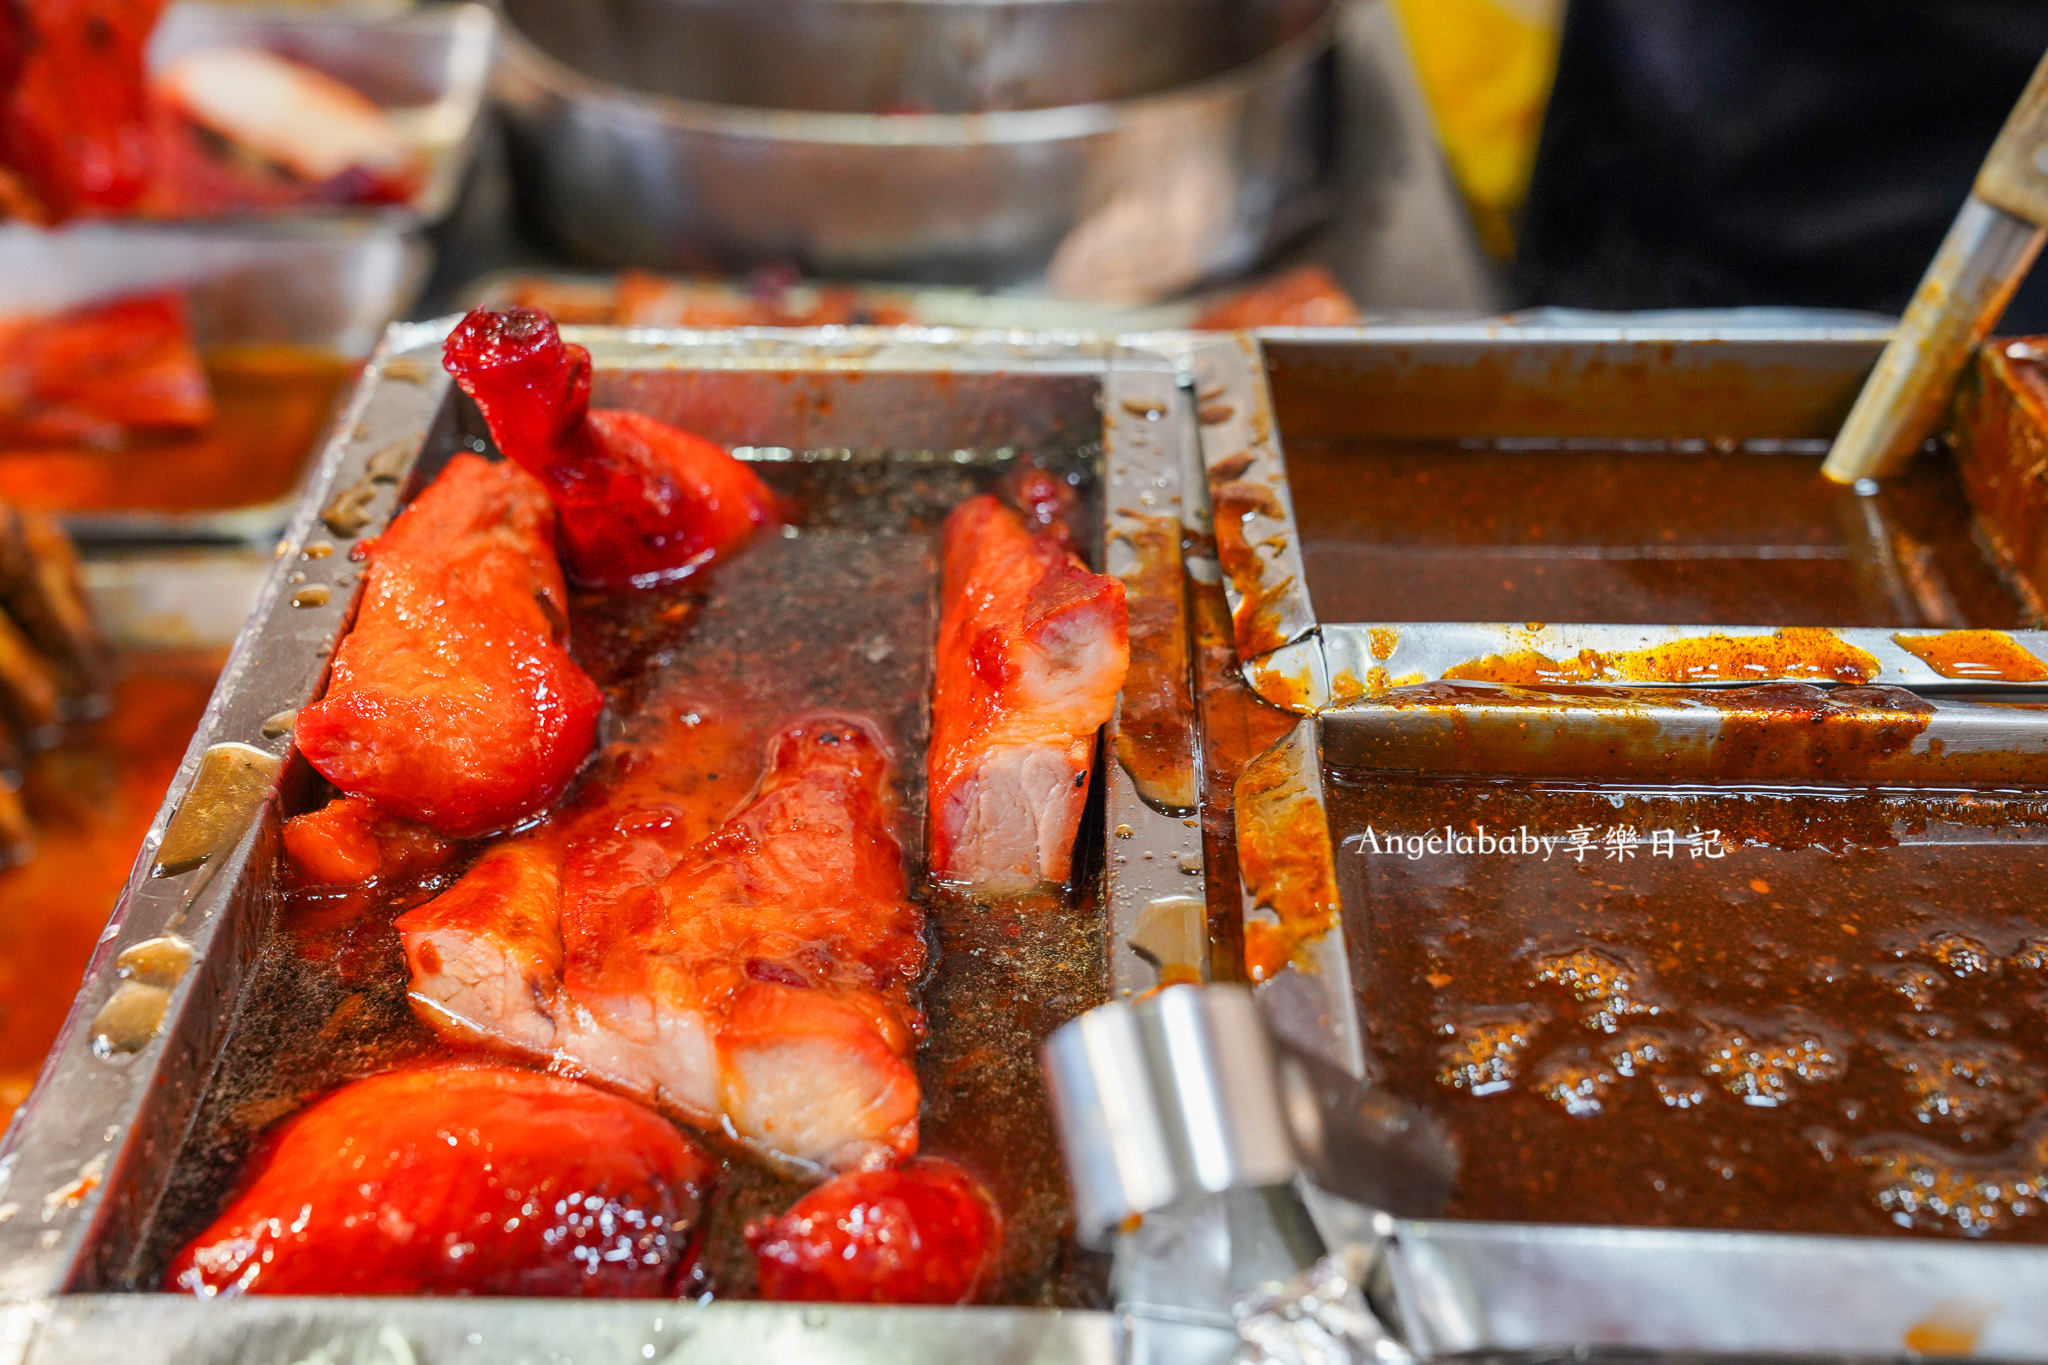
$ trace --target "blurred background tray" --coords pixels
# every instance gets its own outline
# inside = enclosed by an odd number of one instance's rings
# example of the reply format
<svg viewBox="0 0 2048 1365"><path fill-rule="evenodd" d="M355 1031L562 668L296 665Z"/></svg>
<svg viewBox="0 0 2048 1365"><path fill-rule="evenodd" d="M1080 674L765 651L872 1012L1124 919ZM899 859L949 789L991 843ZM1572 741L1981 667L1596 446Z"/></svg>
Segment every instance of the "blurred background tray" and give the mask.
<svg viewBox="0 0 2048 1365"><path fill-rule="evenodd" d="M358 366L388 323L411 301L426 273L427 248L398 229L373 224L305 223L283 228L227 230L108 222L49 232L17 225L0 228L0 313L46 313L140 293L175 290L189 301L195 336L213 382L218 415L197 435L151 439L114 451L77 447L0 451L0 498L57 512L76 536L88 541L263 540L281 531L304 466Z"/></svg>

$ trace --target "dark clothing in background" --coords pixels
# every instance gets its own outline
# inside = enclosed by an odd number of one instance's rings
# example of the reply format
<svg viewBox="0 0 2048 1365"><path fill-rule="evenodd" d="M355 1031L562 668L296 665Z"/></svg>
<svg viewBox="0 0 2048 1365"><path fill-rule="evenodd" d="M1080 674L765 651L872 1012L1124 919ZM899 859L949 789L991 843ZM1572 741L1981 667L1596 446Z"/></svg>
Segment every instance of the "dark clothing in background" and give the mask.
<svg viewBox="0 0 2048 1365"><path fill-rule="evenodd" d="M2048 43L2048 0L1569 0L1559 64L1521 229L1514 279L1519 304L1615 309L1781 304L1900 311L1968 190L1980 161ZM2017 296L2002 331L2048 330L2048 264Z"/></svg>

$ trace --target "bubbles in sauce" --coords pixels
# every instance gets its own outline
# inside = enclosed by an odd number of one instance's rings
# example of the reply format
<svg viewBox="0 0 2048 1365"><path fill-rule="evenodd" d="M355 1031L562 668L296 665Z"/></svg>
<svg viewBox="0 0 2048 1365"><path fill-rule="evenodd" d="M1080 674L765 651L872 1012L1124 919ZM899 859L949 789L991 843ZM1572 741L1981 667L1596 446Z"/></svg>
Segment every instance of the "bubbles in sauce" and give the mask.
<svg viewBox="0 0 2048 1365"><path fill-rule="evenodd" d="M1335 773L1327 780L1334 838L1372 826L1382 838L1441 830L1718 829L1718 846L1606 847L1596 832L1584 854L1477 855L1375 855L1354 843L1337 858L1348 938L1367 958L1358 977L1374 1076L1394 1094L1432 1110L1456 1136L1463 1162L1450 1216L1493 1220L2048 1239L2048 795L1707 788L1632 789Z"/></svg>

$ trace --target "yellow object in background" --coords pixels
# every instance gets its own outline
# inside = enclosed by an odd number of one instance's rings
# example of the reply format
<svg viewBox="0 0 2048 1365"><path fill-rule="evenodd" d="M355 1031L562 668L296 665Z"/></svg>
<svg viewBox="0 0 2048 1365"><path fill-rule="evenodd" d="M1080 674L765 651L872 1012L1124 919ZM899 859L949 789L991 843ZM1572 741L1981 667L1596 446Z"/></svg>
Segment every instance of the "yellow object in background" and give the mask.
<svg viewBox="0 0 2048 1365"><path fill-rule="evenodd" d="M1469 206L1483 246L1498 259L1512 254L1514 217L1526 194L1544 112L1555 71L1564 0L1393 0L1447 157Z"/></svg>

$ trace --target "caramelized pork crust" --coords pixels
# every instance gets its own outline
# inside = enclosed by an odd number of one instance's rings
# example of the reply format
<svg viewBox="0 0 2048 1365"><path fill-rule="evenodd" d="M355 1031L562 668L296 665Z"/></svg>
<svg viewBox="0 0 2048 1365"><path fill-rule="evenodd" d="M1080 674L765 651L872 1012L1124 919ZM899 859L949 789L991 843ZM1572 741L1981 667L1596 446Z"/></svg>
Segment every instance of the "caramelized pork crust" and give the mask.
<svg viewBox="0 0 2048 1365"><path fill-rule="evenodd" d="M565 1079L498 1067L437 1066L395 1071L352 1082L292 1117L266 1138L247 1168L244 1187L211 1225L180 1252L166 1274L164 1289L209 1297L244 1293L377 1295L431 1293L661 1297L670 1294L694 1257L694 1231L717 1172L710 1157L664 1119L629 1101Z"/></svg>
<svg viewBox="0 0 2048 1365"><path fill-rule="evenodd" d="M750 468L714 442L640 413L614 409L589 410L591 363L587 349L563 341L551 317L529 308L494 312L479 308L465 318L446 343L443 362L484 414L500 451L541 480L558 507L570 575L582 585L611 588L644 586L688 576L733 551L774 514L774 498Z"/></svg>
<svg viewBox="0 0 2048 1365"><path fill-rule="evenodd" d="M608 753L598 778L553 822L490 849L453 888L400 918L416 1010L442 1032L540 1058L796 1161L845 1168L915 1150L919 1088L909 1060L923 1026L911 989L924 964L921 911L908 900L885 751L866 723L829 715L793 723L774 735L757 791L709 835L667 792L656 738L653 762L633 751Z"/></svg>
<svg viewBox="0 0 2048 1365"><path fill-rule="evenodd" d="M338 649L325 696L298 713L296 742L313 766L342 790L447 835L468 838L542 812L560 795L590 752L604 698L566 651L566 589L553 550L555 515L539 484L515 467L466 453L458 455L372 545L366 585L354 625Z"/></svg>
<svg viewBox="0 0 2048 1365"><path fill-rule="evenodd" d="M937 879L1003 891L1066 880L1092 768L1097 731L1110 717L1129 665L1128 618L1122 583L1087 570L1058 533L1029 528L1019 514L991 495L967 500L950 515L944 533L944 580L929 766L932 874Z"/></svg>

